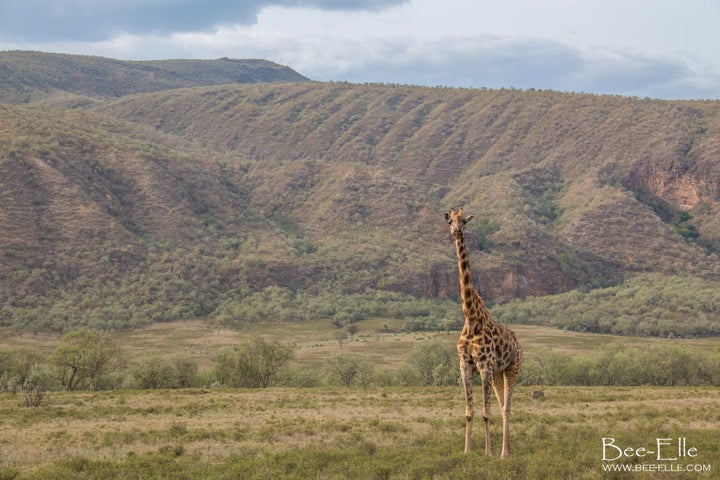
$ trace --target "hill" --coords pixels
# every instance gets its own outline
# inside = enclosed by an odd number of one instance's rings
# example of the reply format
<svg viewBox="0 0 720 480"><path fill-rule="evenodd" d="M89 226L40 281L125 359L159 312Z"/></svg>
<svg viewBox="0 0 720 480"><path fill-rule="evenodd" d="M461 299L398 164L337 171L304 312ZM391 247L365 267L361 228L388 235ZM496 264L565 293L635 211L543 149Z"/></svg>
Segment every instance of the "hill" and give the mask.
<svg viewBox="0 0 720 480"><path fill-rule="evenodd" d="M312 236L324 222L361 232L364 224L392 229L401 218L425 222L429 229L416 241L441 244L446 232L431 218L448 205L463 205L481 217L475 226L480 270L504 270L503 286L484 281L486 293L501 301L511 295L555 293L588 282L596 273L613 280L632 272L681 271L704 276L718 275L716 252L720 246L717 206L720 184L715 160L720 152L718 103L669 102L538 92L431 89L415 87L297 84L277 86L256 85L245 88L225 87L167 92L149 96L127 98L99 107L99 111L182 138L188 138L243 159L248 178L262 176L261 204L294 215Z"/></svg>
<svg viewBox="0 0 720 480"><path fill-rule="evenodd" d="M0 102L18 104L37 101L60 100L71 102L88 101L77 97L106 98L119 97L133 93L145 93L176 88L237 83L306 81L306 78L289 68L265 60L247 59L187 60L124 61L100 57L21 51L0 51Z"/></svg>
<svg viewBox="0 0 720 480"><path fill-rule="evenodd" d="M476 217L470 226L471 260L476 285L492 304L512 299L616 288L637 275L672 286L688 277L692 290L677 293L684 296L716 289L720 280L720 164L720 102L688 102L512 90L476 90L306 82L203 86L124 95L74 104L0 105L0 245L1 321L7 325L60 330L84 324L124 327L155 321L202 317L237 325L256 320L297 320L326 317L341 324L372 316L394 316L437 327L458 322L457 297L457 278L453 246L441 213L459 204ZM699 330L683 324L695 311L673 311L674 335L720 334L720 303L711 298ZM511 315L517 308L503 310L504 320L517 321ZM621 333L644 334L652 330L639 327ZM561 324L539 314L538 323ZM586 329L584 320L564 327Z"/></svg>

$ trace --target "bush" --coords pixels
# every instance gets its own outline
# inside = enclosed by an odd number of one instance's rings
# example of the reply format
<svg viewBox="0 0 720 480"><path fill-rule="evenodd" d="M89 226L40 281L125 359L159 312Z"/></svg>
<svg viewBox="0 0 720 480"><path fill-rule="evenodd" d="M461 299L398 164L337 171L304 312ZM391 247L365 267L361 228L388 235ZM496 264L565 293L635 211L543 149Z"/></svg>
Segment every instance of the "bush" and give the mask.
<svg viewBox="0 0 720 480"><path fill-rule="evenodd" d="M141 389L150 389L171 388L172 380L172 373L169 366L163 361L156 359L152 359L146 361L139 365L133 370L132 375L134 379L134 387Z"/></svg>
<svg viewBox="0 0 720 480"><path fill-rule="evenodd" d="M288 368L279 373L276 381L278 385L287 387L300 388L315 387L320 386L323 382L322 376L318 370L307 368Z"/></svg>
<svg viewBox="0 0 720 480"><path fill-rule="evenodd" d="M184 355L179 355L169 359L160 359L156 358L147 360L139 365L133 370L132 375L134 382L134 387L142 389L157 389L168 388L172 389L193 387L198 386L198 366L196 362Z"/></svg>
<svg viewBox="0 0 720 480"><path fill-rule="evenodd" d="M295 344L283 345L276 341L268 344L263 338L256 338L232 352L226 352L218 354L215 359L215 377L217 381L226 386L252 388L267 388L280 370L294 358L296 348Z"/></svg>
<svg viewBox="0 0 720 480"><path fill-rule="evenodd" d="M328 361L330 371L329 371L331 382L340 384L344 386L360 385L366 387L371 383L373 368L367 360L354 356L341 354Z"/></svg>
<svg viewBox="0 0 720 480"><path fill-rule="evenodd" d="M600 349L589 355L577 356L554 353L548 353L543 356L542 363L543 367L542 378L547 384L554 385L605 386L642 386L720 385L720 376L717 372L718 363L717 352L707 354L695 353L691 354L682 348L668 345L651 345L646 348L631 350L619 344L611 344Z"/></svg>
<svg viewBox="0 0 720 480"><path fill-rule="evenodd" d="M459 375L459 359L456 351L444 342L437 340L431 340L416 345L410 355L408 366L417 372L422 385L442 386L449 385L454 385L458 383Z"/></svg>
<svg viewBox="0 0 720 480"><path fill-rule="evenodd" d="M175 388L187 388L196 386L198 378L198 364L189 358L184 356L180 356L175 358L171 361L171 365L174 376L174 384Z"/></svg>
<svg viewBox="0 0 720 480"><path fill-rule="evenodd" d="M39 407L46 395L46 393L50 388L52 382L50 373L39 365L34 363L31 368L29 373L22 386L22 390L24 398L24 405L27 407Z"/></svg>
<svg viewBox="0 0 720 480"><path fill-rule="evenodd" d="M518 383L521 385L544 385L547 381L545 367L540 357L541 356L525 354L521 369Z"/></svg>
<svg viewBox="0 0 720 480"><path fill-rule="evenodd" d="M51 359L55 367L56 376L65 390L71 391L82 387L90 389L98 389L102 384L104 377L118 369L122 362L123 358L115 337L112 333L94 330L79 330L64 336L62 342L55 350Z"/></svg>
<svg viewBox="0 0 720 480"><path fill-rule="evenodd" d="M9 391L14 393L24 385L28 379L34 366L40 363L42 359L40 355L33 351L25 349L15 349L13 350L0 351L0 389Z"/></svg>

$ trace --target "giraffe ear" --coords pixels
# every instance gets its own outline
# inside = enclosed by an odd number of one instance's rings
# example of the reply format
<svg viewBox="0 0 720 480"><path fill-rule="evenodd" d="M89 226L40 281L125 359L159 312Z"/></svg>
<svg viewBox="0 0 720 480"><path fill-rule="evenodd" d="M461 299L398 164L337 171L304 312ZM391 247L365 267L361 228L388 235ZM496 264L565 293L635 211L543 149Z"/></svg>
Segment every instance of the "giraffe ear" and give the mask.
<svg viewBox="0 0 720 480"><path fill-rule="evenodd" d="M470 221L470 220L474 218L474 215L470 215L467 217L465 217L465 221L466 223Z"/></svg>
<svg viewBox="0 0 720 480"><path fill-rule="evenodd" d="M447 222L448 221L449 223L450 219L450 214L446 212L445 214L444 212L444 216Z"/></svg>

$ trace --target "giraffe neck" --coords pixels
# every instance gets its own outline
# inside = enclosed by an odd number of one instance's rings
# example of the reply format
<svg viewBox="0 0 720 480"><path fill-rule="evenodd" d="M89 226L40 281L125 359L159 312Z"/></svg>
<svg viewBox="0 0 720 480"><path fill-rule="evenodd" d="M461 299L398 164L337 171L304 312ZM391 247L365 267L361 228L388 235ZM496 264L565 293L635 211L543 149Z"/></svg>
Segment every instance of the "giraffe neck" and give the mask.
<svg viewBox="0 0 720 480"><path fill-rule="evenodd" d="M467 250L463 234L459 233L455 239L458 264L460 291L462 302L462 306L466 323L474 321L478 318L478 314L481 307L478 302L479 296L475 291L472 281L472 277Z"/></svg>

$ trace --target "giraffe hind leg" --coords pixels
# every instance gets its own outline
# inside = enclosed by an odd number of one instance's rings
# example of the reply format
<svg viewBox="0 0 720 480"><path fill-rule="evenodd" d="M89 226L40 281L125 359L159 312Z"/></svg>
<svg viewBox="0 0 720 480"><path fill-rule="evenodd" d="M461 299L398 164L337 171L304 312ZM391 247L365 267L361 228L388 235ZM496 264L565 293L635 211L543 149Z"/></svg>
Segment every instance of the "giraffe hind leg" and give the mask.
<svg viewBox="0 0 720 480"><path fill-rule="evenodd" d="M518 380L522 358L522 353L520 352L511 366L502 374L503 378L504 403L501 405L503 422L503 443L501 455L501 458L506 458L510 456L509 439L509 420L511 408L511 399L514 388Z"/></svg>
<svg viewBox="0 0 720 480"><path fill-rule="evenodd" d="M489 420L490 414L490 406L491 388L493 381L493 375L491 370L481 370L481 374L483 390L483 416L485 427L485 450L487 455L491 455L491 445Z"/></svg>
<svg viewBox="0 0 720 480"><path fill-rule="evenodd" d="M504 376L503 372L496 372L493 376L493 382L492 384L494 392L500 407L501 411L503 411L505 404L505 383Z"/></svg>
<svg viewBox="0 0 720 480"><path fill-rule="evenodd" d="M506 388L507 384L504 372L495 372L493 376L493 380L492 384L494 392L498 402L502 417L503 425L503 439L501 457L504 458L507 456L507 448L508 418L506 412L506 404L509 400L508 392Z"/></svg>

